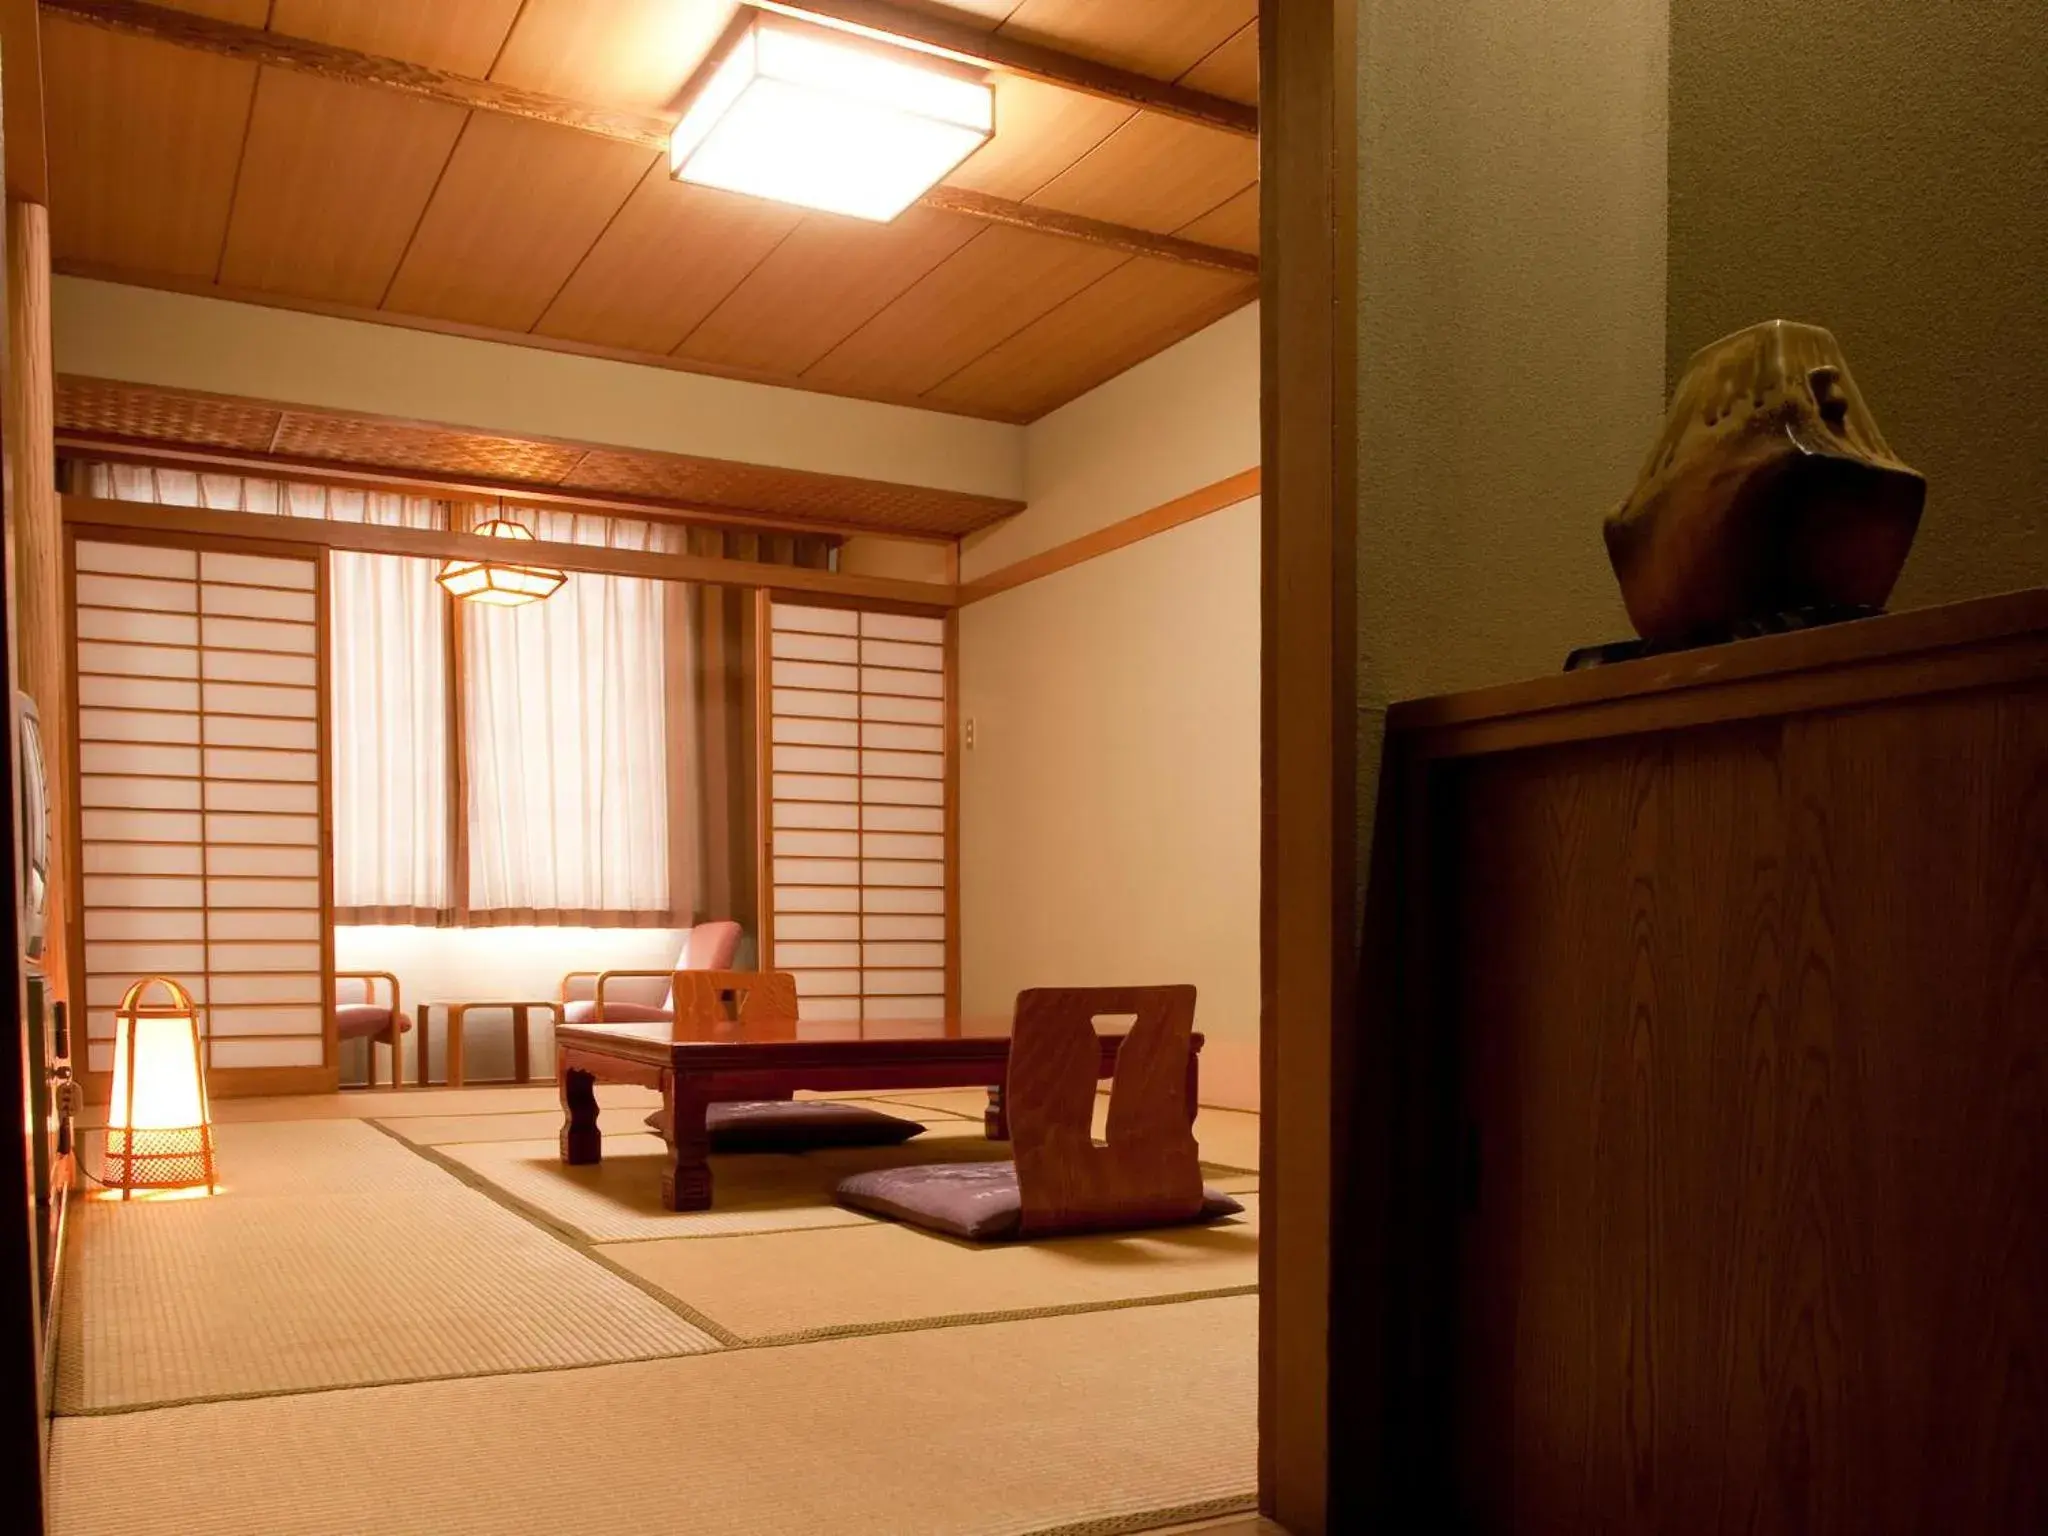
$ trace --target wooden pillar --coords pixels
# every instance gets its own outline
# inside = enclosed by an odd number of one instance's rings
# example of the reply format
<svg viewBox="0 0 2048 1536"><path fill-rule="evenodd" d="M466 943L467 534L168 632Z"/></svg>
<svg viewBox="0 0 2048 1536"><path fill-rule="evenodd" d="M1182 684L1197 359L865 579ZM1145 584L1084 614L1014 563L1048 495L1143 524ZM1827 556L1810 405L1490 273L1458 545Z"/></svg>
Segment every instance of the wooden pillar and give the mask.
<svg viewBox="0 0 2048 1536"><path fill-rule="evenodd" d="M17 541L15 602L19 685L37 703L48 781L51 839L46 925L45 969L52 998L67 998L70 991L68 913L74 902L68 833L73 787L63 601L62 523L55 480L48 209L41 204L9 198L7 205L7 329L9 353L5 394L8 488Z"/></svg>

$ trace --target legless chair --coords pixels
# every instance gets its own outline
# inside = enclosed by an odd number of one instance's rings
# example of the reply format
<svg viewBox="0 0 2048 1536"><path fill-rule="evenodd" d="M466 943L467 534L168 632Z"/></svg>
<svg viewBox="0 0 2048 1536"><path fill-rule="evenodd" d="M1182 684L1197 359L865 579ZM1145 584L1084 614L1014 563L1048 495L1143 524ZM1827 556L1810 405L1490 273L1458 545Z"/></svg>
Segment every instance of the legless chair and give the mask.
<svg viewBox="0 0 2048 1536"><path fill-rule="evenodd" d="M695 1160L700 1167L704 1152L803 1151L826 1147L896 1145L923 1133L924 1125L857 1105L828 1100L795 1101L788 1092L773 1099L666 1105L647 1116L647 1126L668 1138L672 1160L668 1180L676 1179L675 1166ZM794 977L788 972L678 971L673 976L674 1021L670 1031L674 1040L713 1042L723 1039L797 1039L798 1003ZM670 1132L672 1123L682 1129L682 1141Z"/></svg>
<svg viewBox="0 0 2048 1536"><path fill-rule="evenodd" d="M841 1202L950 1234L977 1239L1027 1237L1181 1224L1237 1212L1238 1202L1204 1189L1192 1124L1195 1108L1189 1088L1195 988L1185 986L1026 990L1017 999L1004 1097L1016 1161L894 1168L855 1175L838 1186ZM1100 1016L1135 1016L1116 1057L1104 1144L1092 1137L1100 1045L1093 1022Z"/></svg>

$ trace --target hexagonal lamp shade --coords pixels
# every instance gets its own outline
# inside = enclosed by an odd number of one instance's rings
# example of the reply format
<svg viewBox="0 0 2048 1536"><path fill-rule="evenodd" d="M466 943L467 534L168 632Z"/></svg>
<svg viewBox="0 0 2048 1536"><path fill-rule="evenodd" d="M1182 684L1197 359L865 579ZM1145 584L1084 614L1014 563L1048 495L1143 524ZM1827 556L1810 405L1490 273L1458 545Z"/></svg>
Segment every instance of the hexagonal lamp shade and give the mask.
<svg viewBox="0 0 2048 1536"><path fill-rule="evenodd" d="M448 560L436 577L441 587L457 598L499 606L517 606L548 598L568 580L565 571L510 559ZM493 518L472 530L477 535L512 542L533 541L534 535L524 526L504 518Z"/></svg>
<svg viewBox="0 0 2048 1536"><path fill-rule="evenodd" d="M102 1182L128 1198L135 1190L215 1189L217 1173L199 1026L192 998L176 981L152 976L130 986L116 1012L116 1037ZM151 1001L151 990L161 989L162 998Z"/></svg>

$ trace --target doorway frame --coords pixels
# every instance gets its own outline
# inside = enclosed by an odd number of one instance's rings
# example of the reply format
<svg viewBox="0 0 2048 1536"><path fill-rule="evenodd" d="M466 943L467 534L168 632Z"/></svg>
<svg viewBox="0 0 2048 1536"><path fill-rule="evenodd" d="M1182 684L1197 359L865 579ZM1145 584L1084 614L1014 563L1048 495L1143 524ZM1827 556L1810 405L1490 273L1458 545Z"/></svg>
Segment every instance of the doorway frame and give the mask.
<svg viewBox="0 0 2048 1536"><path fill-rule="evenodd" d="M1319 1536L1330 1528L1334 1478L1350 1479L1351 1459L1332 1455L1332 1262L1340 1157L1347 1138L1341 1084L1356 996L1360 866L1357 652L1357 0L1261 0L1260 43L1262 557L1261 562L1261 1100L1262 1236L1260 1256L1259 1475L1261 1513L1296 1536Z"/></svg>

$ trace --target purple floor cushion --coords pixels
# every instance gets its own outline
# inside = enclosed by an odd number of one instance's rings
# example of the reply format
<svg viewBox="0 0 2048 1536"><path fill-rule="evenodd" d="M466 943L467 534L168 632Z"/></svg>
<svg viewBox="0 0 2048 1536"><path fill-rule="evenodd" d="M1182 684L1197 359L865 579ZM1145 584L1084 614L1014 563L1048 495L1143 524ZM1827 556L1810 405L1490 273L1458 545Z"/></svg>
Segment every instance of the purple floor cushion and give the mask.
<svg viewBox="0 0 2048 1536"><path fill-rule="evenodd" d="M925 1132L921 1123L893 1116L866 1107L827 1100L722 1102L711 1105L707 1117L711 1149L718 1152L799 1151L821 1148L899 1145ZM646 1117L646 1125L658 1134L667 1134L667 1110L658 1108Z"/></svg>
<svg viewBox="0 0 2048 1536"><path fill-rule="evenodd" d="M1021 1221L1021 1204L1014 1161L994 1161L985 1163L937 1164L888 1168L854 1175L841 1182L835 1193L843 1205L978 1242L1015 1238ZM1211 1221L1243 1211L1240 1201L1206 1188L1204 1206L1194 1222Z"/></svg>

